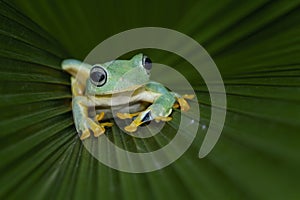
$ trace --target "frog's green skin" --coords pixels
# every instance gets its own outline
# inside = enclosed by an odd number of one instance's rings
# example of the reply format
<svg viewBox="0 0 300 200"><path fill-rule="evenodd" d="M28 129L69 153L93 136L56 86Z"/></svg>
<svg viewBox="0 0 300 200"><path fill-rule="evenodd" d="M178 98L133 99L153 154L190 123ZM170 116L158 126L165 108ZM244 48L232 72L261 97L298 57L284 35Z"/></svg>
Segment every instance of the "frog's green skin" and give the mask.
<svg viewBox="0 0 300 200"><path fill-rule="evenodd" d="M180 105L187 108L189 106L181 96L166 89L162 84L155 82L149 80L150 73L149 70L144 67L143 62L144 57L141 53L128 60L116 60L102 64L97 64L93 66L73 59L67 59L62 62L62 68L72 75L71 80L73 99L72 105L75 124L77 130L81 135L81 139L84 139L90 136L90 129L96 137L104 133L105 131L105 126L111 126L111 123L97 123L103 118L103 114L100 114L94 117L94 119L88 116L88 108L93 106L97 107L101 107L103 111L112 107L121 108L129 104L134 105L144 102L153 103L145 110L137 114L125 114L119 113L119 118L131 118L137 115L137 116L129 126L125 127L125 130L129 132L134 132L137 128L141 124L154 119L158 121L162 120L167 121L171 119L169 116L171 114L173 106L177 99ZM104 85L100 86L95 85L91 80L90 73L94 66L100 66L106 71L107 79Z"/></svg>

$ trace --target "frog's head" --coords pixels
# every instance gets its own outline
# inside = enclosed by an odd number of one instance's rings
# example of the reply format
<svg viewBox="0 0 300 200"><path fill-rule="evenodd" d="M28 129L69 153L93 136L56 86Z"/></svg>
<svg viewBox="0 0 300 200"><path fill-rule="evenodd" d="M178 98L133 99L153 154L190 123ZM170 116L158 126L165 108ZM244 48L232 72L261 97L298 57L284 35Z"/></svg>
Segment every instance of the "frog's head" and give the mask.
<svg viewBox="0 0 300 200"><path fill-rule="evenodd" d="M90 95L110 94L128 91L132 91L141 86L149 81L150 71L152 64L150 59L146 56L142 54L139 54L134 56L131 60L116 60L102 64L94 64L90 70L89 77L86 83L86 93Z"/></svg>

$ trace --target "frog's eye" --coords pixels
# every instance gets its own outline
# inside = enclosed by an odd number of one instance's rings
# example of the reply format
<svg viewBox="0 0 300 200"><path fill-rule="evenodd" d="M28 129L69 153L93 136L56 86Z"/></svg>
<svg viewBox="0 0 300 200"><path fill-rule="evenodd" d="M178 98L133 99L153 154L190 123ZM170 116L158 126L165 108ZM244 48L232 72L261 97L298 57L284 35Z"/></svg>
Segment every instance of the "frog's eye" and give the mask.
<svg viewBox="0 0 300 200"><path fill-rule="evenodd" d="M90 79L92 83L98 87L99 87L103 86L106 83L107 79L107 75L106 71L103 67L99 66L95 66L91 69L90 74Z"/></svg>
<svg viewBox="0 0 300 200"><path fill-rule="evenodd" d="M146 70L151 70L152 66L152 62L150 58L146 56L144 56L143 59L143 65Z"/></svg>

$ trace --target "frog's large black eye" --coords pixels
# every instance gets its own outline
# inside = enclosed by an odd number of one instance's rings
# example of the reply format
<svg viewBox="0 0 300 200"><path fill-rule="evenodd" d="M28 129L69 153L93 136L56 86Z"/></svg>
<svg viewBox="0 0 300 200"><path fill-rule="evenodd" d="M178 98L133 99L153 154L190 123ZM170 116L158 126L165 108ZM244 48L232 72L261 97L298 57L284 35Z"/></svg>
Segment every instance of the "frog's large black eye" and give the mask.
<svg viewBox="0 0 300 200"><path fill-rule="evenodd" d="M107 79L107 75L106 71L103 67L99 66L97 66L97 65L93 67L90 72L90 80L92 83L98 87L100 87L104 85L106 83Z"/></svg>
<svg viewBox="0 0 300 200"><path fill-rule="evenodd" d="M146 56L144 56L143 59L143 65L146 70L151 70L152 66L152 62L150 58Z"/></svg>

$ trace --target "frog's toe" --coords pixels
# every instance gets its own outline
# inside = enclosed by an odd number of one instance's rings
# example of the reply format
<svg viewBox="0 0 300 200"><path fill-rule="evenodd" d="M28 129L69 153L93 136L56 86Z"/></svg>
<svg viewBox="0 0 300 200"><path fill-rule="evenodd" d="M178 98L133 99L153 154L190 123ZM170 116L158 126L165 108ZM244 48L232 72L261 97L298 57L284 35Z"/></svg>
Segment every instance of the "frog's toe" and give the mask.
<svg viewBox="0 0 300 200"><path fill-rule="evenodd" d="M77 127L76 125L76 128L81 140L83 140L89 137L90 137L91 134L89 128L88 123L84 120L82 120L80 124L79 123Z"/></svg>
<svg viewBox="0 0 300 200"><path fill-rule="evenodd" d="M169 116L165 117L159 116L160 117L156 117L155 120L156 122L165 121L163 122L170 121L172 120L172 117L167 117Z"/></svg>
<svg viewBox="0 0 300 200"><path fill-rule="evenodd" d="M180 106L176 101L173 106L173 109L176 109L180 107Z"/></svg>
<svg viewBox="0 0 300 200"><path fill-rule="evenodd" d="M101 135L105 133L105 128L103 126L99 126L95 129L92 129L93 132L95 137L99 137Z"/></svg>
<svg viewBox="0 0 300 200"><path fill-rule="evenodd" d="M105 133L105 127L112 127L113 125L113 123L107 122L103 122L105 123L100 123L96 129L94 131L93 129L94 135L95 137L99 137L101 135Z"/></svg>
<svg viewBox="0 0 300 200"><path fill-rule="evenodd" d="M130 132L135 132L136 131L138 126L134 123L131 123L131 124L125 127L125 129L124 127L125 131Z"/></svg>
<svg viewBox="0 0 300 200"><path fill-rule="evenodd" d="M186 94L182 96L184 99L189 99L190 100L194 98L196 96L192 94Z"/></svg>
<svg viewBox="0 0 300 200"><path fill-rule="evenodd" d="M90 119L89 118L89 123L88 121L90 129L93 131L95 137L99 137L101 135L105 133L105 127L112 127L113 125L114 124L110 122L106 122L100 123L99 124Z"/></svg>
<svg viewBox="0 0 300 200"><path fill-rule="evenodd" d="M102 126L98 124L93 120L89 118L86 118L85 121L84 125L85 125L83 130L82 132L81 139L85 139L89 137L90 136L90 132L92 132L93 133L95 137L97 137L104 133L105 131L105 130L104 126Z"/></svg>
<svg viewBox="0 0 300 200"><path fill-rule="evenodd" d="M90 131L87 129L85 129L85 130L81 132L81 134L80 139L83 140L89 137L90 137Z"/></svg>
<svg viewBox="0 0 300 200"><path fill-rule="evenodd" d="M117 113L116 116L121 119L126 119L131 118L130 114L128 113Z"/></svg>
<svg viewBox="0 0 300 200"><path fill-rule="evenodd" d="M108 122L104 122L99 124L102 126L105 127L112 127L114 123Z"/></svg>
<svg viewBox="0 0 300 200"><path fill-rule="evenodd" d="M101 121L104 117L105 113L104 112L102 112L98 114L94 117L95 122L96 121Z"/></svg>
<svg viewBox="0 0 300 200"><path fill-rule="evenodd" d="M140 112L136 112L138 113L131 113L133 114L127 113L118 113L116 114L118 118L123 119L131 119L136 116L139 115Z"/></svg>

